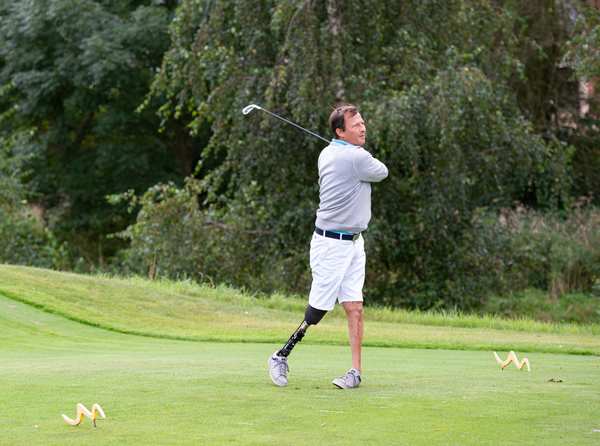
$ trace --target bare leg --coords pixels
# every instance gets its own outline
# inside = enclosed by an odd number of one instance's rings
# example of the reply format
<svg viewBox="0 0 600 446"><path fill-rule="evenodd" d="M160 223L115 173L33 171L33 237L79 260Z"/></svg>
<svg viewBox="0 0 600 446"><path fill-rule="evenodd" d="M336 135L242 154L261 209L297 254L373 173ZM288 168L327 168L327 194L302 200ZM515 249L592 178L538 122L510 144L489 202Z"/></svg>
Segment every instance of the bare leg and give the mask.
<svg viewBox="0 0 600 446"><path fill-rule="evenodd" d="M349 339L352 355L352 367L361 372L361 350L363 334L363 302L344 302L342 304L345 310L347 316L348 322Z"/></svg>

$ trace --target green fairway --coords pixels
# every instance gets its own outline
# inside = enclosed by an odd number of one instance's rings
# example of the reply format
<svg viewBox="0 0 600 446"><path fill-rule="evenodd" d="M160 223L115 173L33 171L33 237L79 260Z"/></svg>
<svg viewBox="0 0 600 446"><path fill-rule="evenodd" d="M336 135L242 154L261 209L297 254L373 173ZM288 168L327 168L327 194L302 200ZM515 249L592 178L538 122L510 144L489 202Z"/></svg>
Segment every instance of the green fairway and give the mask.
<svg viewBox="0 0 600 446"><path fill-rule="evenodd" d="M86 277L23 269L29 276L28 282L13 282L1 273L9 268L0 266L0 295L8 290L13 298L0 296L0 445L78 445L205 444L209 445L322 444L498 445L511 442L535 445L596 444L600 442L600 359L594 355L555 354L529 351L532 372L520 371L511 366L502 373L489 350L482 350L484 336L490 329L440 327L443 333L461 332L470 351L435 349L434 327L414 324L407 328L390 322L372 321L374 335L384 336L377 324L387 324L394 343L403 332L417 338L420 330L430 340L429 349L365 347L363 384L358 390L338 391L329 382L349 367L349 350L342 345L343 319L334 317L326 325L312 328L306 339L315 338L320 344L302 341L290 358L290 384L286 389L271 386L266 367L267 358L292 330L297 314L281 308L243 308L247 304L224 298L222 314L217 314L214 334L192 326L176 331L175 326L189 323L173 308L173 323L164 318L156 333L195 337L212 336L221 342L194 342L118 333L72 320L117 314L111 305L85 300L68 318L41 310L54 295L45 282L53 282L57 290L83 286ZM494 330L535 346L531 340L537 337L549 345L548 335L559 342L567 338L576 348L579 335L595 350L598 341L595 334L520 332L516 330ZM259 343L225 342L227 312L241 308L239 321L232 317L232 333L238 336L249 313L255 312L254 325L263 326L268 334L261 338L251 324L249 330ZM74 417L77 402L102 404L107 416L95 430L87 418L78 428L64 424L61 413ZM131 316L130 329L153 330L141 300L138 320ZM129 295L143 295L149 288L131 284L121 292L126 309ZM122 282L103 279L115 291ZM15 295L36 304L38 308L14 299ZM210 328L210 315L195 314L199 320L206 319ZM164 295L154 288L155 298L168 298ZM329 335L335 336L331 345L324 345ZM282 317L270 322L263 315ZM99 300L103 293L91 290Z"/></svg>

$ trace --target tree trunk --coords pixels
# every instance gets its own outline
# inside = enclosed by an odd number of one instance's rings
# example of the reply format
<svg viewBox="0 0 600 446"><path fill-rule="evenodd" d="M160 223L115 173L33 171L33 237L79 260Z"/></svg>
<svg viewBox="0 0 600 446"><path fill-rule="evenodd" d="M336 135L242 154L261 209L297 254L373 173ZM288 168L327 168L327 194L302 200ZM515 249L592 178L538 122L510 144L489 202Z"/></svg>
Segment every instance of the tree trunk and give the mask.
<svg viewBox="0 0 600 446"><path fill-rule="evenodd" d="M340 8L341 0L327 0L328 26L331 37L331 41L332 81L333 87L334 85L336 102L343 102L345 99L345 92L343 78L343 67L342 44L340 37L342 33L342 24Z"/></svg>

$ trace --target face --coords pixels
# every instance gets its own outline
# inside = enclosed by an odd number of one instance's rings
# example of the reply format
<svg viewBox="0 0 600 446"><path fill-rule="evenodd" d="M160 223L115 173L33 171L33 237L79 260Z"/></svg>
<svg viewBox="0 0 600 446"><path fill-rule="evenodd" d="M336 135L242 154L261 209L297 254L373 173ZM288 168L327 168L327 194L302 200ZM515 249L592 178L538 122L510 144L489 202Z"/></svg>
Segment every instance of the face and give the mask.
<svg viewBox="0 0 600 446"><path fill-rule="evenodd" d="M336 129L339 138L351 144L358 146L363 146L366 139L366 129L364 121L359 112L351 117L350 114L346 114L345 119L345 130L340 129Z"/></svg>

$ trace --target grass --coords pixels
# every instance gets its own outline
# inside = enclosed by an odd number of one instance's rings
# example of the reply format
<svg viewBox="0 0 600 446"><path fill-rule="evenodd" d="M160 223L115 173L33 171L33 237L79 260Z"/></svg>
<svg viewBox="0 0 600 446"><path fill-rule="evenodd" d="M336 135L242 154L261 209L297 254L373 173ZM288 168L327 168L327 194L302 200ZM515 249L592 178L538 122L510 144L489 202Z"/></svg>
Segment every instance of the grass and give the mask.
<svg viewBox="0 0 600 446"><path fill-rule="evenodd" d="M600 437L600 359L593 355L543 353L553 339L564 344L573 353L597 349L596 336L584 326L579 333L558 325L553 332L535 332L530 325L521 330L441 326L373 320L367 322L367 338L390 335L389 345L401 346L405 335L415 340L421 333L429 349L383 348L373 345L364 349L365 380L359 390L339 391L329 384L333 377L348 368L349 351L345 345L343 319L337 314L327 318L323 326L315 327L291 355L290 387L276 388L270 384L265 367L268 355L286 339L298 318L296 303L276 304L278 298L261 300L226 289L205 289L185 284L91 277L0 265L0 445L78 445L199 444L224 445L303 444L317 442L330 445L364 444L489 445L516 443L528 445L598 444ZM497 341L486 336L503 336L534 348L527 354L533 367L530 373L512 367L501 373L491 354L481 347ZM94 429L87 420L77 428L65 425L59 414L75 415L75 403L101 403L108 417ZM251 338L260 342L238 342L245 326ZM127 330L145 332L146 337L120 333ZM212 339L220 342L189 342L194 339ZM187 340L168 339L164 336L179 336ZM449 343L453 350L440 348ZM449 315L456 322L460 315Z"/></svg>
<svg viewBox="0 0 600 446"><path fill-rule="evenodd" d="M229 288L200 286L189 282L150 281L138 278L112 278L100 276L88 276L22 267L0 265L0 295L19 301L84 324L122 333L181 340L200 341L280 343L299 323L306 304L305 299L287 299L277 295L267 298L256 298ZM412 348L476 350L517 350L527 352L590 354L600 355L600 328L595 325L551 324L525 320L507 320L455 314L429 314L367 308L365 345L376 347L408 347ZM346 321L338 308L305 338L304 343L347 345Z"/></svg>

